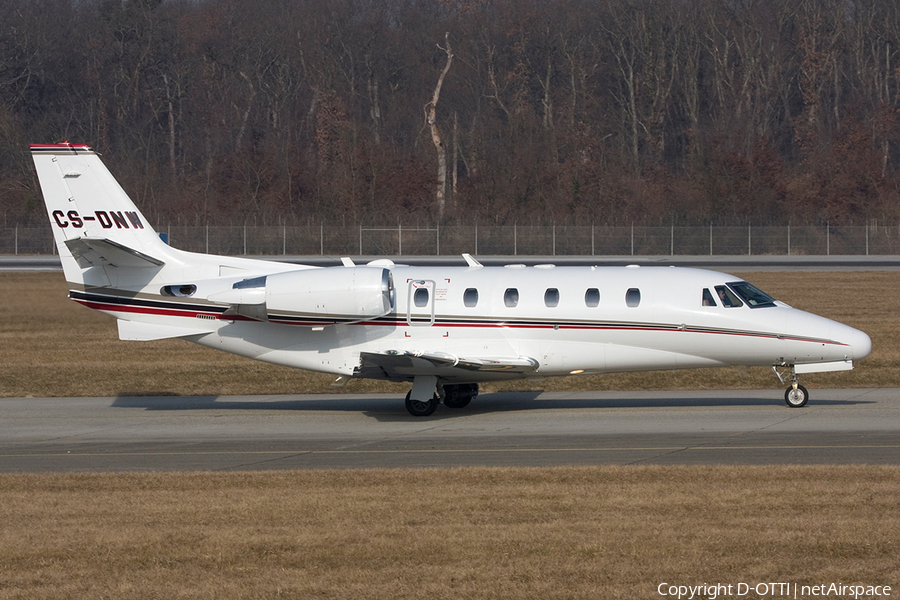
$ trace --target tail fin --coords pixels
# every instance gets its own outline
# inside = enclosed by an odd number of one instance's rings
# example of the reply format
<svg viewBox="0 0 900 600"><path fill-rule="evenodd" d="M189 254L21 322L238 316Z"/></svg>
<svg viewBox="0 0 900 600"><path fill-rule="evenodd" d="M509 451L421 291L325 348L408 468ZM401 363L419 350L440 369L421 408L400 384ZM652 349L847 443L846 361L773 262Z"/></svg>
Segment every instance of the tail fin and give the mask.
<svg viewBox="0 0 900 600"><path fill-rule="evenodd" d="M68 282L92 285L108 285L105 267L158 268L164 264L167 248L93 150L84 144L31 144L31 150L54 236Z"/></svg>

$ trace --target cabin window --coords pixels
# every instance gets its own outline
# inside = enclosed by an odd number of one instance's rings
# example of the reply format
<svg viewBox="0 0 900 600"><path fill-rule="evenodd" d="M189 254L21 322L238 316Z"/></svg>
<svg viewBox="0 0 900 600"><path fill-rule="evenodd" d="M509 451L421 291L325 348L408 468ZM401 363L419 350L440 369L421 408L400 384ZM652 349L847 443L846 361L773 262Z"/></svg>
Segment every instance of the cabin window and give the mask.
<svg viewBox="0 0 900 600"><path fill-rule="evenodd" d="M504 300L505 306L510 307L516 307L518 303L519 299L519 294L517 288L507 288L504 296Z"/></svg>
<svg viewBox="0 0 900 600"><path fill-rule="evenodd" d="M600 291L596 288L590 288L586 290L585 297L585 303L587 307L597 307L600 302Z"/></svg>
<svg viewBox="0 0 900 600"><path fill-rule="evenodd" d="M559 303L559 290L555 288L548 288L545 292L544 298L545 306L550 307L557 307Z"/></svg>
<svg viewBox="0 0 900 600"><path fill-rule="evenodd" d="M165 296L184 297L188 297L193 296L196 292L198 286L191 284L184 285L174 285L164 286L161 290L161 294Z"/></svg>
<svg viewBox="0 0 900 600"><path fill-rule="evenodd" d="M709 289L704 287L702 295L702 306L710 306L714 307L718 305L717 304L714 299Z"/></svg>
<svg viewBox="0 0 900 600"><path fill-rule="evenodd" d="M639 289L635 288L631 288L627 290L625 298L627 307L639 307L641 300L641 293Z"/></svg>
<svg viewBox="0 0 900 600"><path fill-rule="evenodd" d="M746 282L734 282L727 285L751 308L758 308L775 306L775 299L760 290L754 286Z"/></svg>
<svg viewBox="0 0 900 600"><path fill-rule="evenodd" d="M734 307L739 307L743 306L742 301L725 285L715 286L716 292L723 307L729 308Z"/></svg>
<svg viewBox="0 0 900 600"><path fill-rule="evenodd" d="M416 307L425 307L428 305L429 297L429 292L427 288L417 288L414 294L414 303Z"/></svg>
<svg viewBox="0 0 900 600"><path fill-rule="evenodd" d="M473 307L477 306L478 300L478 293L477 289L473 288L469 288L465 290L463 299L465 307Z"/></svg>

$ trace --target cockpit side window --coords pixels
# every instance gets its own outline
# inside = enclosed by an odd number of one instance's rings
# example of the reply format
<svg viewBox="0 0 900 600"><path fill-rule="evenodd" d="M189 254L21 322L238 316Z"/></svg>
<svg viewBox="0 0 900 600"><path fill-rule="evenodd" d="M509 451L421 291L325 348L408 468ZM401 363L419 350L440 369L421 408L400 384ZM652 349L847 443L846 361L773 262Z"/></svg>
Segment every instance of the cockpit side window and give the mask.
<svg viewBox="0 0 900 600"><path fill-rule="evenodd" d="M758 308L775 306L775 299L768 295L749 283L741 281L729 283L728 286L751 308Z"/></svg>
<svg viewBox="0 0 900 600"><path fill-rule="evenodd" d="M718 305L717 304L708 288L704 288L702 294L702 306L710 306L714 307Z"/></svg>
<svg viewBox="0 0 900 600"><path fill-rule="evenodd" d="M743 306L743 303L726 285L714 286L718 296L723 306L727 308L738 307Z"/></svg>

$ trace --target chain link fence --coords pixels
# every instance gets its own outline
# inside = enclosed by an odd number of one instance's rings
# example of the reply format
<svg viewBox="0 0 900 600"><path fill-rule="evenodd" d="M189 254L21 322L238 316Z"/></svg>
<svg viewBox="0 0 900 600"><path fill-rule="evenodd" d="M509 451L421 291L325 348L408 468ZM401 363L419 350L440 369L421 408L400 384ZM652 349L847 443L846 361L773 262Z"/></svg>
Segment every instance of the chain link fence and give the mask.
<svg viewBox="0 0 900 600"><path fill-rule="evenodd" d="M660 226L498 226L396 227L319 225L315 226L166 226L158 229L173 247L195 252L228 255L272 255L433 256L469 253L474 255L575 256L678 255L900 255L900 226L710 226L704 227ZM0 255L45 255L56 254L50 228L0 227Z"/></svg>

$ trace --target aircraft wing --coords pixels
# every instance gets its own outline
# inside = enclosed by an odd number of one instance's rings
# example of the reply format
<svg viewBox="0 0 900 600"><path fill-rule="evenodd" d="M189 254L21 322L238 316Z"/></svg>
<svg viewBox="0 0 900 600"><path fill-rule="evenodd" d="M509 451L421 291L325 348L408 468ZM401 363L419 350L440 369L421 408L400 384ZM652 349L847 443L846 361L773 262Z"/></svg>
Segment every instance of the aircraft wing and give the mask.
<svg viewBox="0 0 900 600"><path fill-rule="evenodd" d="M460 357L447 353L410 352L406 351L388 351L383 353L365 352L360 353L360 365L354 373L357 376L382 379L401 380L411 379L418 375L434 375L447 380L479 380L478 373L491 374L491 379L496 379L498 374L509 374L511 379L536 371L539 366L538 360L528 357Z"/></svg>
<svg viewBox="0 0 900 600"><path fill-rule="evenodd" d="M83 269L92 266L138 267L156 267L164 265L164 262L115 242L107 239L82 237L66 240L65 244Z"/></svg>

